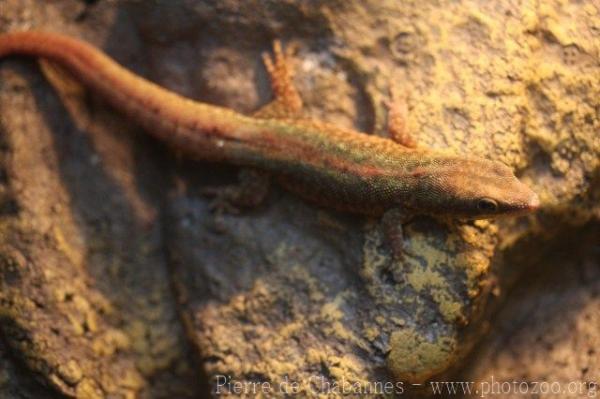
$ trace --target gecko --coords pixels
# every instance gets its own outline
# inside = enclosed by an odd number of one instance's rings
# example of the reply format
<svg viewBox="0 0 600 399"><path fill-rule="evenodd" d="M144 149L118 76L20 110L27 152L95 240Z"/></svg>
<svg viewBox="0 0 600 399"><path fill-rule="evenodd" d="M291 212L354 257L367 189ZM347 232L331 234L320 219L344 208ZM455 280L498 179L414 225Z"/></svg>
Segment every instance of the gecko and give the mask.
<svg viewBox="0 0 600 399"><path fill-rule="evenodd" d="M503 163L486 158L421 147L406 129L406 104L391 90L391 99L388 103L388 137L364 133L303 116L301 96L293 83L293 53L275 41L273 55L263 54L264 63L270 77L274 100L250 116L225 108L191 100L161 87L133 73L90 44L61 34L36 31L20 31L0 35L0 58L12 55L32 56L59 65L83 85L139 125L150 134L190 159L230 163L259 173L248 173L257 176L270 175L283 187L311 203L336 210L376 217L392 214L407 215L422 214L467 219L479 219L521 215L536 210L540 204L538 196L514 175L512 169ZM227 193L233 201L254 193L256 198L247 202L260 202L263 183L240 184L240 190Z"/></svg>

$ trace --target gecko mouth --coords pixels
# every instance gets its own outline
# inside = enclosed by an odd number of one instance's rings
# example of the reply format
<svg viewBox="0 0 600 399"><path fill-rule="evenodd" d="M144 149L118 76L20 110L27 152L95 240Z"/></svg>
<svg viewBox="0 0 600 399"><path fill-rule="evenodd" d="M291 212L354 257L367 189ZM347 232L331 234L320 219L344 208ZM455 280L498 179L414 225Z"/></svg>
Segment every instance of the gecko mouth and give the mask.
<svg viewBox="0 0 600 399"><path fill-rule="evenodd" d="M532 193L532 195L528 203L527 208L529 211L533 211L537 210L540 206L540 201L538 195L534 193Z"/></svg>
<svg viewBox="0 0 600 399"><path fill-rule="evenodd" d="M540 201L538 195L532 192L528 200L523 202L518 208L508 213L508 215L515 216L520 216L529 214L539 209L540 205Z"/></svg>

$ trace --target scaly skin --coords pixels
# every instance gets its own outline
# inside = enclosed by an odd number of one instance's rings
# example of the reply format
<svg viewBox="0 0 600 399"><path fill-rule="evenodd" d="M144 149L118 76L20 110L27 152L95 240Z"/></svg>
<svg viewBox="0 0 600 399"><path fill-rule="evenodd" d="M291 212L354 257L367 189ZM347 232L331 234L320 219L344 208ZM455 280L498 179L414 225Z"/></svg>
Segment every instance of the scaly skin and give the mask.
<svg viewBox="0 0 600 399"><path fill-rule="evenodd" d="M10 55L27 55L46 59L64 68L83 84L147 130L151 134L192 158L226 162L264 170L277 177L283 186L304 198L322 206L370 215L380 215L390 209L401 208L410 212L476 218L519 214L536 209L539 204L536 194L514 176L510 168L501 163L471 156L452 155L445 152L415 148L406 140L403 145L392 140L362 133L297 116L301 102L290 82L290 73L282 62L280 48L276 47L275 63L266 58L266 64L273 79L276 101L251 118L226 109L193 101L166 90L130 72L93 47L81 41L57 34L37 32L17 32L0 35L0 58Z"/></svg>

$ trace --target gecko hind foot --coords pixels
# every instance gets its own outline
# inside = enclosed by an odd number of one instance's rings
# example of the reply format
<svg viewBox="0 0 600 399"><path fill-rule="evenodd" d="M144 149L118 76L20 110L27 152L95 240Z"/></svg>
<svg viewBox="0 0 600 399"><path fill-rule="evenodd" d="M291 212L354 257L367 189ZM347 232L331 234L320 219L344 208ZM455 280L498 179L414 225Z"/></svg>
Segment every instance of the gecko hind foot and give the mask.
<svg viewBox="0 0 600 399"><path fill-rule="evenodd" d="M273 55L266 53L262 54L263 61L269 75L272 89L275 98L275 102L279 103L282 108L291 113L298 112L302 109L302 100L293 82L294 71L293 66L294 54L294 46L289 46L283 50L280 40L275 40L273 44Z"/></svg>
<svg viewBox="0 0 600 399"><path fill-rule="evenodd" d="M241 212L241 208L254 208L263 203L268 193L269 183L269 177L263 173L253 170L244 170L240 171L239 177L240 183L223 186L211 186L202 188L201 193L205 196L212 198L209 208L211 212L219 215L226 214L239 215Z"/></svg>
<svg viewBox="0 0 600 399"><path fill-rule="evenodd" d="M408 94L406 91L402 94L399 93L399 89L391 84L389 92L389 99L384 102L388 110L388 120L387 127L390 137L396 142L408 148L416 148L418 144L412 135L408 132L406 123L408 115L408 109L406 101Z"/></svg>

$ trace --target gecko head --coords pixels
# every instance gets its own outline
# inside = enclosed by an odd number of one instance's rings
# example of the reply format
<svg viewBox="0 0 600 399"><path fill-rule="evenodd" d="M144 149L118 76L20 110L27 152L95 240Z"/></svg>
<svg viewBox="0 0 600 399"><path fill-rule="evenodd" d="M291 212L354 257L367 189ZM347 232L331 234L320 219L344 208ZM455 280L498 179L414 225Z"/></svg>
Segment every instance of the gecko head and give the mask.
<svg viewBox="0 0 600 399"><path fill-rule="evenodd" d="M537 195L514 175L512 169L500 162L479 158L462 159L456 162L449 161L439 166L439 172L426 183L433 192L439 193L436 197L443 197L450 209L450 213L460 217L475 219L495 218L505 216L516 216L528 213L536 210L540 203ZM443 206L440 200L437 207L441 210Z"/></svg>

